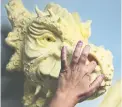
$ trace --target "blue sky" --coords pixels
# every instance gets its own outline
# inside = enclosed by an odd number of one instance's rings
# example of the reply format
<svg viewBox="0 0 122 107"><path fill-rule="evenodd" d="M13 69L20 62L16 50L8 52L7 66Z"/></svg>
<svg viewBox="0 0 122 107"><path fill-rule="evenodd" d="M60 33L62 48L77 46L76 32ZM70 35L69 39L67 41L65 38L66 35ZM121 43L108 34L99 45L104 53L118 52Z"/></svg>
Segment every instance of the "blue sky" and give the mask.
<svg viewBox="0 0 122 107"><path fill-rule="evenodd" d="M52 2L58 3L59 4L63 7L67 8L70 12L78 12L82 20L88 20L88 19L92 20L92 27L91 25L92 30L92 34L90 38L90 42L99 46L100 45L102 45L106 48L112 51L114 58L114 62L115 71L113 80L115 81L121 78L121 70L120 66L121 60L120 56L121 52L120 50L121 36L120 25L121 27L120 18L121 12L120 8L121 1L119 0L51 0L23 0L25 7L31 11L34 11L34 8L36 4L37 4L40 9L43 9L47 3ZM97 107L100 102L102 98L102 97L92 101L87 101L77 105L77 107ZM6 4L8 0L3 0L2 3L2 16L6 16L6 13L4 7L3 9L4 4ZM4 19L3 22L1 23L4 23Z"/></svg>

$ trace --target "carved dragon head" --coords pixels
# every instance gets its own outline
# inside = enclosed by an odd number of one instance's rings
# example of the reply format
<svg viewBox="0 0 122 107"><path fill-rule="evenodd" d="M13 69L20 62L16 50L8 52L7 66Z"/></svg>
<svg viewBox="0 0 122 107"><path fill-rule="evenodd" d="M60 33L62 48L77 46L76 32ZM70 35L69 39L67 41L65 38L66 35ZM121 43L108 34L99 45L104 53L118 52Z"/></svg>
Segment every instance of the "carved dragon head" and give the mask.
<svg viewBox="0 0 122 107"><path fill-rule="evenodd" d="M15 52L9 62L7 66L7 70L10 71L24 71L24 72L28 79L32 80L30 81L40 82L44 75L50 76L52 78L58 78L59 73L60 69L60 52L63 45L67 46L68 50L68 60L70 61L74 48L77 42L77 41L82 40L84 44L88 44L88 38L90 37L91 33L91 21L89 20L85 22L81 22L79 15L76 13L70 13L64 8L63 8L57 4L51 3L47 5L44 11L40 11L37 7L35 8L36 12L37 13L32 13L26 10L23 5L21 1L22 0L10 0L10 1L6 7L8 15L8 17L12 25L13 30L9 33L7 38L6 39L6 43L11 47L15 49ZM89 56L89 61L94 60L98 63L98 65L92 75L92 82L96 77L96 76L102 73L105 74L106 77L102 84L103 88L95 93L91 98L95 98L99 96L104 93L105 93L106 89L111 85L111 81L113 76L113 71L112 56L110 51L106 50L102 47L98 47L92 44L90 44L91 48L90 57Z"/></svg>

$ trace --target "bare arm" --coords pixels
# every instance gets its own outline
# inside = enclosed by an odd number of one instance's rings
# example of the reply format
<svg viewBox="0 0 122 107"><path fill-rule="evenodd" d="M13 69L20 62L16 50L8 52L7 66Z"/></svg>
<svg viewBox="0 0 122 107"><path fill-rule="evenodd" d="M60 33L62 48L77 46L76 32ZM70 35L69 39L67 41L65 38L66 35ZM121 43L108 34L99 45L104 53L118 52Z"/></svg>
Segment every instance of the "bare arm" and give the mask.
<svg viewBox="0 0 122 107"><path fill-rule="evenodd" d="M76 46L75 50L73 54L71 63L69 65L67 62L67 52L66 47L63 47L61 53L61 70L59 78L57 90L55 95L50 103L50 107L73 107L80 101L78 100L83 101L89 97L99 88L101 83L102 83L104 76L102 75L98 76L95 81L92 82L94 83L90 83L90 76L93 71L94 70L96 66L96 62L95 61L91 61L87 66L86 64L87 58L89 54L90 48L87 44L83 50L81 54L80 50L81 52L82 43L83 42L79 41Z"/></svg>

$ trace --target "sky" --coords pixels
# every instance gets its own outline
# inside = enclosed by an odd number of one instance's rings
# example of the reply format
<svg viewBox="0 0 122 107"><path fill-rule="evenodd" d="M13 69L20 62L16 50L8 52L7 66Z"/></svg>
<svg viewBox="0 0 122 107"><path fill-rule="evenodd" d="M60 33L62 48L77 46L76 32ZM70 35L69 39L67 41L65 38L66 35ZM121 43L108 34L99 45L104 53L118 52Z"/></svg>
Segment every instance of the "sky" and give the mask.
<svg viewBox="0 0 122 107"><path fill-rule="evenodd" d="M22 0L26 8L31 11L34 11L34 7L37 5L42 10L43 10L46 4L50 2L58 3L59 4L63 7L68 9L69 12L78 12L82 20L92 20L92 24L91 29L92 33L90 38L89 41L94 44L98 46L102 45L103 46L107 49L109 49L112 53L114 58L113 61L115 70L114 75L113 82L121 78L121 60L121 49L120 51L121 45L120 46L121 40L121 33L120 29L121 23L120 18L121 13L120 0ZM102 97L96 99L91 101L87 101L77 105L76 107L98 107L98 106L101 101ZM4 8L4 4L5 4L9 1L7 0L2 0L2 8L1 15L6 17L6 13ZM9 22L2 19L2 23L9 23Z"/></svg>

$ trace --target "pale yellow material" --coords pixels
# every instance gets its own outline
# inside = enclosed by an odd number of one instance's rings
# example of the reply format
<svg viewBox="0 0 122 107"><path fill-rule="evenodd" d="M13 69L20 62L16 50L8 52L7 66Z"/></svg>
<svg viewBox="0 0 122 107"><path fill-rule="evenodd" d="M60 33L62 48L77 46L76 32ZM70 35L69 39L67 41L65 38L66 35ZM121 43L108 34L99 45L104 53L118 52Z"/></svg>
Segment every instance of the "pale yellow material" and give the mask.
<svg viewBox="0 0 122 107"><path fill-rule="evenodd" d="M122 92L121 94L122 88L122 80L120 80L116 82L117 83L113 85L108 91L105 96L103 101L101 103L99 107L122 107Z"/></svg>
<svg viewBox="0 0 122 107"><path fill-rule="evenodd" d="M26 10L23 5L21 1L22 0L10 0L6 7L8 15L8 17L12 25L12 30L8 35L6 39L6 43L11 47L15 49L15 52L9 62L6 68L7 68L8 71L23 71L26 77L25 81L24 94L24 104L29 107L39 107L38 103L43 105L54 93L57 85L57 79L59 75L60 69L60 54L62 46L67 46L68 54L68 61L70 62L72 54L75 48L76 43L80 40L82 40L84 45L89 44L91 46L91 50L90 55L93 59L97 61L98 65L95 70L92 74L92 78L91 82L94 81L97 76L101 74L105 74L105 78L102 84L103 88L99 90L90 98L88 99L93 99L101 95L106 92L106 90L110 87L114 69L112 60L113 58L111 52L108 50L106 50L102 47L98 47L92 44L88 43L88 40L91 34L91 21L89 20L85 22L81 21L79 16L78 13L70 13L59 5L57 4L51 3L47 5L43 12L39 10L37 5L35 9L36 13L32 13ZM33 98L34 99L37 98L37 102L33 105L31 103Z"/></svg>

